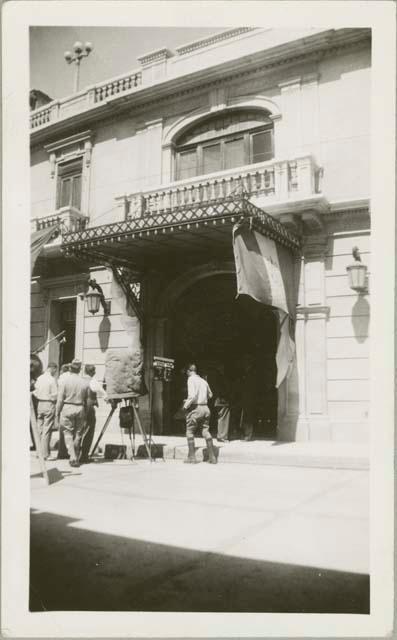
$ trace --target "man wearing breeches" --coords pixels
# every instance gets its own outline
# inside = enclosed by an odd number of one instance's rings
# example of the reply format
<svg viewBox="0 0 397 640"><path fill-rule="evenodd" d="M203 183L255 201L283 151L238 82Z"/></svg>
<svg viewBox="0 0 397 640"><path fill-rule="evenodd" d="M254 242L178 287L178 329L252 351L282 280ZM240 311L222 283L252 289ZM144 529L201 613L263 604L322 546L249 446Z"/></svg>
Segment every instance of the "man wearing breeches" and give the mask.
<svg viewBox="0 0 397 640"><path fill-rule="evenodd" d="M187 368L188 382L188 396L183 405L186 412L186 433L188 445L188 456L184 463L196 464L194 437L195 432L198 428L202 428L202 436L205 438L208 452L208 459L211 464L216 464L217 460L214 450L212 438L209 430L210 412L208 405L208 400L212 397L212 393L207 382L197 374L197 367L193 364Z"/></svg>
<svg viewBox="0 0 397 640"><path fill-rule="evenodd" d="M80 446L85 424L85 414L87 399L87 393L88 383L79 375L81 368L81 361L77 360L73 360L70 366L70 375L62 380L59 385L56 409L56 414L59 418L60 426L63 432L66 446L70 457L70 466L75 467L79 466L78 460L80 452Z"/></svg>

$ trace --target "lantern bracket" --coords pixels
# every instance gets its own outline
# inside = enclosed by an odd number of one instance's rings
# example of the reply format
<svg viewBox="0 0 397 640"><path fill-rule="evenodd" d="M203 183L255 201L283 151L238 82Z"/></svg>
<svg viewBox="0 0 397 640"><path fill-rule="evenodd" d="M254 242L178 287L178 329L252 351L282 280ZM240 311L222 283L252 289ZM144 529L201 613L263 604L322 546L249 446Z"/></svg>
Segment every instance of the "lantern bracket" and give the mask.
<svg viewBox="0 0 397 640"><path fill-rule="evenodd" d="M88 286L92 289L99 292L100 297L100 301L104 311L104 315L109 315L109 308L104 296L103 291L101 287L96 281L95 279L89 277L88 282Z"/></svg>
<svg viewBox="0 0 397 640"><path fill-rule="evenodd" d="M348 275L350 288L360 294L368 294L368 285L367 266L362 262L360 252L358 247L354 246L352 249L352 254L354 262L346 267Z"/></svg>

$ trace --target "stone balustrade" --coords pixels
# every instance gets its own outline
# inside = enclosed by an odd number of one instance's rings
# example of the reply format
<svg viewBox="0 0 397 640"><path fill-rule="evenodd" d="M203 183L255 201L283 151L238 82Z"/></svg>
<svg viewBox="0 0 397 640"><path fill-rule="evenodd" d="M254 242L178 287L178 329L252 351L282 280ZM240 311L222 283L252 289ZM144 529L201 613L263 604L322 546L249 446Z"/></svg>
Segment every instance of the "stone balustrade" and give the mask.
<svg viewBox="0 0 397 640"><path fill-rule="evenodd" d="M197 178L176 182L160 189L130 194L124 198L127 208L127 216L131 218L140 217L144 215L169 211L181 206L198 204L231 196L234 193L244 191L248 193L253 202L260 201L260 205L302 197L303 198L320 192L320 172L311 155L286 161L273 161L261 163Z"/></svg>
<svg viewBox="0 0 397 640"><path fill-rule="evenodd" d="M137 87L141 82L141 72L134 72L134 73L117 78L109 82L95 86L95 103L97 103Z"/></svg>
<svg viewBox="0 0 397 640"><path fill-rule="evenodd" d="M44 217L38 217L31 220L32 231L38 231L52 226L60 222L60 233L77 232L86 228L88 220L88 217L84 215L79 211L72 207L62 207L52 214Z"/></svg>
<svg viewBox="0 0 397 640"><path fill-rule="evenodd" d="M33 129L46 124L50 122L51 116L51 108L47 107L48 106L44 106L34 111L33 111L30 117L30 125L32 129Z"/></svg>
<svg viewBox="0 0 397 640"><path fill-rule="evenodd" d="M31 129L36 129L58 120L62 119L91 108L96 105L130 91L138 87L142 81L142 71L138 70L112 79L112 80L87 87L85 90L60 100L55 100L50 103L31 112L30 119L30 125Z"/></svg>

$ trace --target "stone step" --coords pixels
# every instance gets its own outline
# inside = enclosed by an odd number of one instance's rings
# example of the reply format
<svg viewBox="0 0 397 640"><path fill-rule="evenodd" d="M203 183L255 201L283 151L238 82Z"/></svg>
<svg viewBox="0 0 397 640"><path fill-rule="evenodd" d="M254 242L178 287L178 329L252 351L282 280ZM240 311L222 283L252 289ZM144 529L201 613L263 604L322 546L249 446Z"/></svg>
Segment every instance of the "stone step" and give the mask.
<svg viewBox="0 0 397 640"><path fill-rule="evenodd" d="M262 440L246 442L238 440L234 440L228 443L219 443L214 439L214 445L218 458L219 463L233 463L265 465L311 467L337 469L365 470L369 469L369 449L367 444L322 442L283 442ZM165 436L155 435L153 439L155 446L152 453L153 457L159 457L168 460L180 460L187 457L187 448L186 439L182 437ZM207 459L205 441L201 438L195 438L196 458L200 461ZM120 434L114 433L105 434L100 446L104 450L105 443L121 444ZM136 436L136 457L146 457L146 451L141 438ZM129 450L128 437L123 436L123 441Z"/></svg>

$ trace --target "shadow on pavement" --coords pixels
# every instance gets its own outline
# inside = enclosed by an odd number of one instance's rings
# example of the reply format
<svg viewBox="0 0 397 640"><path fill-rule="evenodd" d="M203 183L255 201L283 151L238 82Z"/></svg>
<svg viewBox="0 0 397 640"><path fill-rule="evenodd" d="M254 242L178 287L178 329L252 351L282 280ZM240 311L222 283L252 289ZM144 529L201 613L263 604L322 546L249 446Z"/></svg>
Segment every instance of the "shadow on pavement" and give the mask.
<svg viewBox="0 0 397 640"><path fill-rule="evenodd" d="M65 470L60 471L56 466L51 468L47 468L47 471L50 485L62 480L66 477L70 475L81 475L83 474L70 471L63 471ZM39 478L39 477L43 478L42 472L38 472L31 475L30 478Z"/></svg>
<svg viewBox="0 0 397 640"><path fill-rule="evenodd" d="M316 613L369 613L369 576L325 569L255 560L153 543L73 527L78 520L52 513L31 511L30 611L77 611L81 610L102 611L287 612Z"/></svg>

